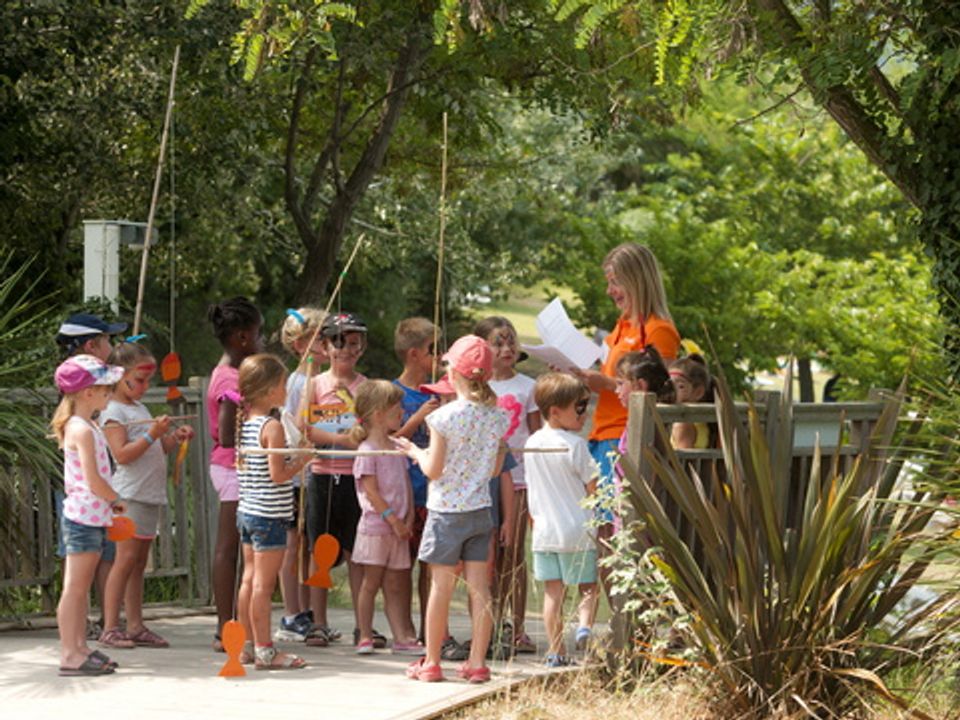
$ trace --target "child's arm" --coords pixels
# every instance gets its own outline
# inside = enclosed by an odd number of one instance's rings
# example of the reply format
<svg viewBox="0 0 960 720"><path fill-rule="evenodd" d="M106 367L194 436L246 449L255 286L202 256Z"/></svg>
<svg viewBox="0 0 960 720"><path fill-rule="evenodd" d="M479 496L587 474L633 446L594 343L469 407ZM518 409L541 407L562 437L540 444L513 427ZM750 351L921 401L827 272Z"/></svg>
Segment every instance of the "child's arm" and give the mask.
<svg viewBox="0 0 960 720"><path fill-rule="evenodd" d="M65 447L74 446L78 452L81 465L81 471L92 492L112 504L116 504L120 499L119 495L100 474L96 457L94 430L86 426L68 428L65 434Z"/></svg>
<svg viewBox="0 0 960 720"><path fill-rule="evenodd" d="M409 474L405 471L404 475L408 479L405 486L407 498L407 507L408 509L406 518L404 520L412 535L415 519L416 511L414 505L413 490L412 485L409 479Z"/></svg>
<svg viewBox="0 0 960 720"><path fill-rule="evenodd" d="M438 396L433 396L421 405L408 419L401 428L397 431L396 436L402 436L410 439L424 421L427 415L440 406L440 400Z"/></svg>
<svg viewBox="0 0 960 720"><path fill-rule="evenodd" d="M169 453L182 442L190 440L194 437L194 432L191 426L185 425L176 428L173 433L165 434L162 438L162 447L165 453Z"/></svg>
<svg viewBox="0 0 960 720"><path fill-rule="evenodd" d="M395 535L401 539L410 537L411 531L407 524L389 506L380 494L378 482L375 475L363 475L360 480L364 493L376 512L383 518L386 511L390 511L384 519L391 527Z"/></svg>
<svg viewBox="0 0 960 720"><path fill-rule="evenodd" d="M271 481L278 484L290 481L312 458L308 453L294 458L280 454L269 454L268 459L268 465ZM282 424L278 421L272 418L263 425L261 432L261 442L264 448L286 448L286 439Z"/></svg>
<svg viewBox="0 0 960 720"><path fill-rule="evenodd" d="M431 429L429 447L425 449L416 446L407 437L395 437L392 442L420 466L421 470L430 481L441 478L445 463L446 451L446 441L443 435L435 429Z"/></svg>
<svg viewBox="0 0 960 720"><path fill-rule="evenodd" d="M514 535L513 528L515 513L515 493L511 473L508 471L500 473L499 479L500 487L500 515L502 522L499 531L499 541L501 546L505 547L509 547L512 543Z"/></svg>
<svg viewBox="0 0 960 720"><path fill-rule="evenodd" d="M124 425L113 420L108 420L102 428L111 453L117 463L123 465L129 464L135 461L145 454L154 441L159 440L164 443L171 421L167 415L163 415L156 418L149 428L146 434L138 437L131 441Z"/></svg>
<svg viewBox="0 0 960 720"><path fill-rule="evenodd" d="M227 398L221 398L219 405L218 414L219 442L220 446L226 448L234 448L236 444L236 420L237 404Z"/></svg>
<svg viewBox="0 0 960 720"><path fill-rule="evenodd" d="M671 441L674 447L678 449L690 449L695 447L697 434L695 425L692 423L674 423L671 430Z"/></svg>
<svg viewBox="0 0 960 720"><path fill-rule="evenodd" d="M595 475L585 484L585 492L588 497L594 495L596 491L598 479Z"/></svg>

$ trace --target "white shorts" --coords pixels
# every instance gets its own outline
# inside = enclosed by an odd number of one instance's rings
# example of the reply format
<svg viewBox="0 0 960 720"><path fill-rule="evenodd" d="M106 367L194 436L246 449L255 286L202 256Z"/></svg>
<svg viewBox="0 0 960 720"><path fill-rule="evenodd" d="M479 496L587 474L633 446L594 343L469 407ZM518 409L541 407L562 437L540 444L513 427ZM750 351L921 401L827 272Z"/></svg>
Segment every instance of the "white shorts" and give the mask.
<svg viewBox="0 0 960 720"><path fill-rule="evenodd" d="M239 502L239 484L236 469L219 465L211 464L209 467L211 480L214 487L218 494L220 502Z"/></svg>

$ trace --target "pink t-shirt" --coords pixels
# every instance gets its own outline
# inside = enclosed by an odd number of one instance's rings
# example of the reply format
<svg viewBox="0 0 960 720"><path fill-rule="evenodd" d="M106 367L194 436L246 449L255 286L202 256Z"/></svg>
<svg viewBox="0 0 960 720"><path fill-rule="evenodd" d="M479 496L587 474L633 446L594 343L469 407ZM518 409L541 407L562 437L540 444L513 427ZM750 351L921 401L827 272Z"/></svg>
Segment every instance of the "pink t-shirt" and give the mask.
<svg viewBox="0 0 960 720"><path fill-rule="evenodd" d="M367 378L358 373L348 387L343 388L329 370L316 376L312 380L314 398L309 408L310 420L314 426L331 433L340 434L348 432L356 422L354 398L359 387ZM311 463L311 471L315 474L328 474L349 475L353 473L354 457L336 457L326 456L318 459Z"/></svg>
<svg viewBox="0 0 960 720"><path fill-rule="evenodd" d="M97 527L110 527L113 523L113 515L110 503L93 493L89 483L83 476L78 450L64 449L64 475L65 497L63 507L63 515L78 524ZM112 473L105 439L99 428L77 416L72 416L67 423L83 423L93 430L96 464L101 477L109 484L112 478Z"/></svg>
<svg viewBox="0 0 960 720"><path fill-rule="evenodd" d="M407 459L403 456L362 456L355 458L353 465L357 494L362 513L356 532L371 535L386 535L392 533L392 528L375 510L363 489L361 478L366 475L376 476L380 495L397 516L402 520L406 517L412 492L407 471ZM364 440L359 446L359 450L374 450L381 449Z"/></svg>
<svg viewBox="0 0 960 720"><path fill-rule="evenodd" d="M213 446L210 456L210 464L231 468L235 468L235 448L225 448L220 445L219 422L219 411L221 402L228 397L227 392L239 396L238 379L238 369L226 364L222 364L215 367L211 375L206 398L206 404L210 433L213 440Z"/></svg>

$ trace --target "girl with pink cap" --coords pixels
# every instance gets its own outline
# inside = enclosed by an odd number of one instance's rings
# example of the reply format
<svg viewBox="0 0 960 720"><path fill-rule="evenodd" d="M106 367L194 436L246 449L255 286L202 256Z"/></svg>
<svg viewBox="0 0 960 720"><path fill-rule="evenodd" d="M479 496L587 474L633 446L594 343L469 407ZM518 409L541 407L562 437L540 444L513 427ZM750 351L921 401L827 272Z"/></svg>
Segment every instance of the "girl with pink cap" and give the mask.
<svg viewBox="0 0 960 720"><path fill-rule="evenodd" d="M430 682L444 680L440 664L442 643L446 633L450 602L457 577L458 563L463 562L463 576L467 584L473 609L470 658L458 669L458 676L472 683L487 682L491 673L484 663L492 627L491 601L486 568L493 523L490 511L489 479L499 473L505 452L502 439L510 424L508 414L496 406L497 397L488 383L492 375L492 353L486 341L474 335L459 338L442 358L448 367L448 377L456 393L456 400L434 411L425 418L430 431L429 445L426 449L415 446L406 438L398 437L393 442L418 464L428 480L427 517L418 557L430 566L431 585L426 617L426 656L407 667L409 678Z"/></svg>
<svg viewBox="0 0 960 720"><path fill-rule="evenodd" d="M105 409L114 385L120 380L124 372L122 368L107 365L94 356L82 354L67 359L56 370L55 381L63 396L51 422L53 433L64 452L64 472L65 496L61 529L66 556L62 592L57 611L57 618L61 641L60 676L89 676L113 673L117 665L101 652L90 650L86 643L86 621L89 593L100 556L106 540L106 530L113 524L113 511L124 512L126 507L119 495L111 486L111 470L106 441L93 419L95 413Z"/></svg>

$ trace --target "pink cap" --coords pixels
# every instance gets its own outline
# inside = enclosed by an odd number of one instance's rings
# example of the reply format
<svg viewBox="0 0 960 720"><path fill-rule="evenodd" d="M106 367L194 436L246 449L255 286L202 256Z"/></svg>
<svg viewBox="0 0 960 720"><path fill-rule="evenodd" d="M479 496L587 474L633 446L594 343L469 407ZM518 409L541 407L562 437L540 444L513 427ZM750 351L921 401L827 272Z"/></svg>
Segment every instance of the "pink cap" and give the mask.
<svg viewBox="0 0 960 720"><path fill-rule="evenodd" d="M451 382L448 375L444 373L435 383L420 385L419 388L419 392L428 393L439 395L446 395L455 394L456 391Z"/></svg>
<svg viewBox="0 0 960 720"><path fill-rule="evenodd" d="M441 358L460 374L469 379L488 381L492 374L492 352L484 339L474 335L467 335L458 339Z"/></svg>
<svg viewBox="0 0 960 720"><path fill-rule="evenodd" d="M124 371L123 367L107 365L93 355L83 354L70 357L55 370L55 383L62 393L74 393L95 385L114 385L123 377Z"/></svg>

